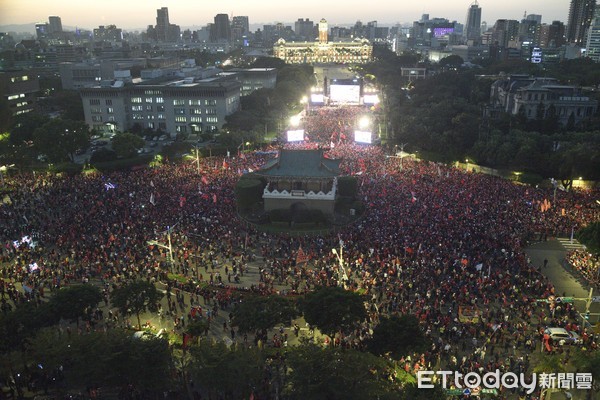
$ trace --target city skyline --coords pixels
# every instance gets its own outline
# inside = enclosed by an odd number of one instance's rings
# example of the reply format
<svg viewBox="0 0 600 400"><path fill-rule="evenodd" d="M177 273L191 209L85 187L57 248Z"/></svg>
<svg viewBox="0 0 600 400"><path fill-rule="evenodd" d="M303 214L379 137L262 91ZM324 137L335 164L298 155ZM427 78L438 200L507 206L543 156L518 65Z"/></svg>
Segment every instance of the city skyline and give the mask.
<svg viewBox="0 0 600 400"><path fill-rule="evenodd" d="M376 21L382 25L406 24L420 19L423 14L429 14L431 18L444 18L464 24L466 20L467 10L473 1L458 2L443 2L439 0L429 0L417 3L401 3L390 0L379 0L376 5L355 0L347 0L342 7L338 4L328 6L315 0L306 0L297 4L287 4L281 7L273 7L272 1L263 1L250 3L239 0L224 0L218 4L192 3L183 4L182 1L162 0L118 2L114 0L73 2L69 0L58 0L40 3L36 0L0 0L0 25L16 25L46 22L49 16L60 16L64 26L76 27L91 29L99 26L113 24L125 30L145 29L149 25L154 25L156 20L156 10L162 7L169 7L170 22L182 26L195 26L200 27L212 22L216 14L225 13L231 16L244 15L249 17L252 26L279 22L292 23L299 18L308 18L315 21L325 18L332 25L344 25L353 24L359 20L363 22ZM501 3L489 1L477 1L482 9L481 20L491 25L498 19L522 19L524 14L542 14L542 23L550 23L554 20L567 21L570 1L566 0L557 1L531 0L523 8L523 2L515 0L506 0Z"/></svg>

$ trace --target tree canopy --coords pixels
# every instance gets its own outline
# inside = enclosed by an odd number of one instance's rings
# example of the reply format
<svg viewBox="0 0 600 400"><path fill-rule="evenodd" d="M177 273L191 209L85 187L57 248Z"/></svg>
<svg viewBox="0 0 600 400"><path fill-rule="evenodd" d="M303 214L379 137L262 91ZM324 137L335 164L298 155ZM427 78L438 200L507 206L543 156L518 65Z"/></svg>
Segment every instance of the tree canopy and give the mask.
<svg viewBox="0 0 600 400"><path fill-rule="evenodd" d="M135 314L137 318L138 327L141 327L140 317L140 313L147 311L156 311L158 306L159 300L164 296L156 288L154 284L143 280L136 280L114 290L111 295L111 301L112 305L118 308L123 315L131 314Z"/></svg>
<svg viewBox="0 0 600 400"><path fill-rule="evenodd" d="M321 287L306 295L304 299L300 302L300 307L304 314L305 319L308 323L317 327L324 333L332 337L338 331L347 332L366 318L366 310L361 296L357 293L349 291L339 287Z"/></svg>
<svg viewBox="0 0 600 400"><path fill-rule="evenodd" d="M291 320L298 316L298 311L293 301L285 297L277 295L272 295L268 296L247 296L234 308L232 323L239 328L240 333L272 328L278 324L284 324L289 325Z"/></svg>

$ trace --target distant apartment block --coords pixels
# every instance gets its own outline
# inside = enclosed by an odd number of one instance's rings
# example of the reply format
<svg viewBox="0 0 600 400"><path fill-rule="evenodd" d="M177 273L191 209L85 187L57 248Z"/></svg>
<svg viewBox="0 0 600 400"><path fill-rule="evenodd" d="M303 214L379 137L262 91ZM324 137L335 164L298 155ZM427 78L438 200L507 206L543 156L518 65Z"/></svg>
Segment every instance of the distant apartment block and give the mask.
<svg viewBox="0 0 600 400"><path fill-rule="evenodd" d="M99 86L80 89L84 110L86 123L92 128L101 132L128 131L135 123L144 128L166 132L172 136L177 134L211 132L220 129L225 122L225 117L238 110L240 105L240 82L217 78L197 79L193 77L183 78L159 78L137 83L126 83L119 80L102 82Z"/></svg>
<svg viewBox="0 0 600 400"><path fill-rule="evenodd" d="M7 103L13 115L17 115L27 113L33 111L36 105L36 96L40 89L38 76L27 71L16 70L14 71L0 71L0 92L3 98Z"/></svg>

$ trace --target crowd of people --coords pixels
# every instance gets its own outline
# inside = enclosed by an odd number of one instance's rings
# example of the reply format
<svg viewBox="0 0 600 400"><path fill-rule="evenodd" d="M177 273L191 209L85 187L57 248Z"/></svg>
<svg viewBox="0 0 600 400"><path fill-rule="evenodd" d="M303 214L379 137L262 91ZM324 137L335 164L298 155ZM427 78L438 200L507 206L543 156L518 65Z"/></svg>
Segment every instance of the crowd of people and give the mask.
<svg viewBox="0 0 600 400"><path fill-rule="evenodd" d="M369 301L367 321L352 332L340 332L331 339L336 345L362 348L381 316L414 314L434 344L427 352L403 359L407 371L444 366L462 370L513 371L528 370L530 362L528 354L541 343L541 332L545 326L568 327L582 336L585 348L596 349L598 338L576 323L576 312L570 304L553 308L538 301L556 294L553 286L527 258L523 247L540 236L553 236L600 219L600 207L593 200L599 193L576 190L557 193L556 204L543 208L552 190L520 185L496 177L473 173L436 163L387 156L381 147L361 146L338 140L327 156L342 159L342 173L358 178L359 199L367 206L359 221L326 235L300 236L262 233L237 217L233 187L243 171L259 169L270 156L268 152L245 153L243 157L211 157L200 160L200 165L181 163L133 171L66 176L47 174L16 174L5 179L11 201L0 207L0 266L2 311L73 282L99 280L106 284L108 299L111 289L133 279L167 282L167 250L148 241L166 242L166 232L170 232L174 261L173 272L192 278L188 283L169 281L168 291L182 290L191 294L191 303L183 303L178 295L160 315L172 317L174 329L181 331L194 307L202 306L206 318L230 311L235 299L247 291L264 294L302 294L322 285L341 285L364 294ZM328 144L347 121L356 117L356 109L342 122L338 110L319 110L316 123L323 126L321 141ZM459 319L459 307L470 306L481 311L481 321L467 324ZM258 264L259 282L246 287L240 282L250 263ZM343 246L347 281L330 249ZM311 257L307 263L295 263L299 246ZM570 254L572 264L579 264L580 254ZM276 343L285 343L279 333Z"/></svg>
<svg viewBox="0 0 600 400"><path fill-rule="evenodd" d="M576 269L589 283L596 285L600 285L600 259L588 251L584 250L573 250L568 252L566 259L569 265Z"/></svg>

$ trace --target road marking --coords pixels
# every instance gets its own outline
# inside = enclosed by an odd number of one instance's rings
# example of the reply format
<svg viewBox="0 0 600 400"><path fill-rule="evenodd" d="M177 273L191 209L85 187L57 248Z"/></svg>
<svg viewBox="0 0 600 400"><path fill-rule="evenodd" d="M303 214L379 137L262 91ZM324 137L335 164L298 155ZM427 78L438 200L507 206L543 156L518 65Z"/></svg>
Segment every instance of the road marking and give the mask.
<svg viewBox="0 0 600 400"><path fill-rule="evenodd" d="M580 243L575 239L572 242L570 239L566 238L560 239L559 237L558 242L567 250L586 250L586 246Z"/></svg>

